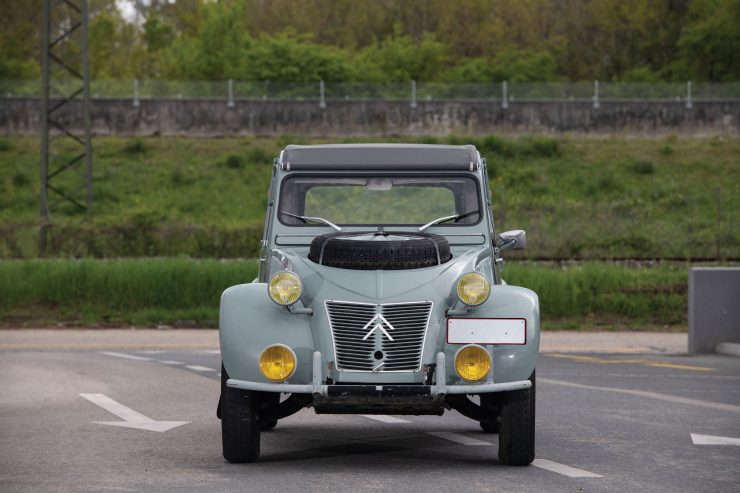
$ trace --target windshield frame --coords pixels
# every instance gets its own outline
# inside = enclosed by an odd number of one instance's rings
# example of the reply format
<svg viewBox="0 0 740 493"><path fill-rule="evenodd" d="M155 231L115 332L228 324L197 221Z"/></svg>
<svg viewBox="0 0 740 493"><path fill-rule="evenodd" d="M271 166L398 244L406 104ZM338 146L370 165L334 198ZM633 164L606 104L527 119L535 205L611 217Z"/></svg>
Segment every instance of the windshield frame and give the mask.
<svg viewBox="0 0 740 493"><path fill-rule="evenodd" d="M475 227L481 224L487 216L481 192L482 185L479 177L476 173L454 172L441 172L436 170L431 173L425 172L411 172L407 171L391 172L386 171L382 172L363 171L338 173L314 172L292 172L281 177L277 203L275 209L277 221L282 225L289 228L314 228L322 226L315 224L299 224L287 223L283 220L282 205L286 190L285 182L294 178L318 178L322 177L331 178L441 178L461 177L472 180L475 184L478 213L477 221L473 223L458 224L451 222L431 226L428 230L437 227L451 227L456 228ZM391 224L387 223L380 224L376 223L339 223L332 218L325 218L344 228L376 228L380 226L386 226L390 228L415 228L437 218L431 217L424 222L416 223ZM461 211L464 213L469 211Z"/></svg>

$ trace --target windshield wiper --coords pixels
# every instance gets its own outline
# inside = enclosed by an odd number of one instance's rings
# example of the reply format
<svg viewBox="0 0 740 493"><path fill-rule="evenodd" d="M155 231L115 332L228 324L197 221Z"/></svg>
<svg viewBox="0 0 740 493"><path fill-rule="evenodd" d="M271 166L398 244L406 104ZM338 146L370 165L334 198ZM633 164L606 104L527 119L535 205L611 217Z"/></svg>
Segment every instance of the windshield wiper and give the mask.
<svg viewBox="0 0 740 493"><path fill-rule="evenodd" d="M419 227L417 231L423 231L428 228L434 225L440 224L452 220L456 221L463 218L468 217L479 212L478 210L473 210L475 211L470 211L466 213L447 216L442 217L435 219L432 221Z"/></svg>
<svg viewBox="0 0 740 493"><path fill-rule="evenodd" d="M342 228L333 223L326 219L319 217L303 216L297 215L283 211L280 211L280 213L303 221L304 223L308 223L310 221L327 225L333 228L338 231L342 231Z"/></svg>

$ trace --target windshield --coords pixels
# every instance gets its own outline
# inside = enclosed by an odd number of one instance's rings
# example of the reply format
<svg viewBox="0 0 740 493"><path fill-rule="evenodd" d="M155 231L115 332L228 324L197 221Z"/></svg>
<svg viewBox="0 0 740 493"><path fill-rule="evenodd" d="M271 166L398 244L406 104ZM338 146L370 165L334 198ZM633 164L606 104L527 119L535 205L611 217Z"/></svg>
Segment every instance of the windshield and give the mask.
<svg viewBox="0 0 740 493"><path fill-rule="evenodd" d="M460 215L459 219L447 221L444 225L454 225L477 224L480 220L480 203L477 184L474 178L467 176L381 177L370 176L335 177L315 176L290 176L283 181L280 204L280 221L291 226L305 225L305 221L293 216L311 216L323 218L339 225L375 226L380 225L422 225L441 217Z"/></svg>

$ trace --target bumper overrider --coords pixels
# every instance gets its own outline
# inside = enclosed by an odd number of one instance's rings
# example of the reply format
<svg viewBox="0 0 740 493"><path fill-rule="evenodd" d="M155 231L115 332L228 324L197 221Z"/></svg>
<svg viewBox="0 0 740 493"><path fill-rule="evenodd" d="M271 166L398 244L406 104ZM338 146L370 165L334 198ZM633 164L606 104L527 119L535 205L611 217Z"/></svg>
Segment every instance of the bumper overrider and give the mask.
<svg viewBox="0 0 740 493"><path fill-rule="evenodd" d="M343 397L352 395L381 397L428 396L432 398L442 398L446 395L475 394L502 392L527 389L531 387L531 381L527 380L499 383L489 381L473 384L463 384L447 385L445 381L446 369L445 354L441 352L437 353L436 358L435 382L431 385L396 385L392 384L342 385L329 385L324 383L322 372L322 354L318 351L313 353L312 372L312 384L270 383L245 381L231 378L227 380L226 385L231 388L255 391L281 393L312 394L316 400L335 399L341 400Z"/></svg>

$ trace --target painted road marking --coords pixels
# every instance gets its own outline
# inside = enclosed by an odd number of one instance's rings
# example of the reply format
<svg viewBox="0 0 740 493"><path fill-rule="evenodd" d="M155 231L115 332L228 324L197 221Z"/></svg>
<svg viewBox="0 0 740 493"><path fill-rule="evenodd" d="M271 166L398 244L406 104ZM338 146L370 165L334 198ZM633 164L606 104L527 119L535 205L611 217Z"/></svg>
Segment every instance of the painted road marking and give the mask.
<svg viewBox="0 0 740 493"><path fill-rule="evenodd" d="M740 406L721 403L704 401L700 400L646 391L630 389L595 386L542 378L537 378L538 382L542 383L565 386L575 388L604 391L616 393L629 394L669 402L692 405L740 414Z"/></svg>
<svg viewBox="0 0 740 493"><path fill-rule="evenodd" d="M691 437L693 444L700 445L731 445L740 446L740 438L727 437L707 435L697 434L692 433Z"/></svg>
<svg viewBox="0 0 740 493"><path fill-rule="evenodd" d="M642 359L612 359L593 356L564 354L554 353L547 356L558 358L576 360L574 361L602 364L631 364L662 368L667 368L704 372L717 371L713 368L690 365L682 365L658 360Z"/></svg>
<svg viewBox="0 0 740 493"><path fill-rule="evenodd" d="M385 423L411 423L407 420L386 415L360 415L366 418Z"/></svg>
<svg viewBox="0 0 740 493"><path fill-rule="evenodd" d="M203 372L214 372L218 370L215 370L215 369L198 365L186 365L185 368L196 371Z"/></svg>
<svg viewBox="0 0 740 493"><path fill-rule="evenodd" d="M530 465L569 477L580 478L599 478L603 476L580 469L569 466L545 459L535 459ZM461 434L450 432L427 432L427 434L465 445L474 446L492 446L493 444L489 442L469 437Z"/></svg>
<svg viewBox="0 0 740 493"><path fill-rule="evenodd" d="M143 415L103 394L92 394L80 393L79 395L85 399L122 419L124 421L107 422L93 421L93 423L98 424L160 432L164 432L179 426L189 423L188 421L156 421Z"/></svg>
<svg viewBox="0 0 740 493"><path fill-rule="evenodd" d="M465 445L476 446L492 446L493 444L489 442L484 441L469 437L465 435L460 434L451 432L427 432L427 434Z"/></svg>
<svg viewBox="0 0 740 493"><path fill-rule="evenodd" d="M128 354L106 351L102 352L101 353L101 354L121 358L134 360L145 361L151 361L152 359L151 358L138 356Z"/></svg>
<svg viewBox="0 0 740 493"><path fill-rule="evenodd" d="M545 459L535 459L530 465L569 477L578 478L601 478L603 476L580 469L572 467Z"/></svg>
<svg viewBox="0 0 740 493"><path fill-rule="evenodd" d="M158 360L159 363L170 365L183 365L184 363L178 361L170 360Z"/></svg>
<svg viewBox="0 0 740 493"><path fill-rule="evenodd" d="M213 349L209 350L203 350L199 351L202 353L213 354L220 354L221 351L218 349Z"/></svg>

